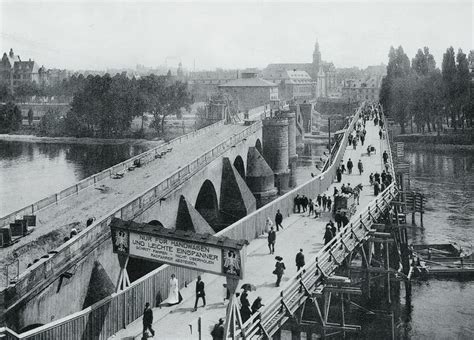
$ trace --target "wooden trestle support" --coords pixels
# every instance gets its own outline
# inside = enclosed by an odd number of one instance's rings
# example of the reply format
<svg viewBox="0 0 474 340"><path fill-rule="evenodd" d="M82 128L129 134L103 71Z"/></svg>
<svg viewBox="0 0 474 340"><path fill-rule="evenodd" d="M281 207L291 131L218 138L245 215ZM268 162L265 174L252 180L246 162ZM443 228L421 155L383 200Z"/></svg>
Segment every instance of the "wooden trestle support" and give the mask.
<svg viewBox="0 0 474 340"><path fill-rule="evenodd" d="M389 311L385 314L392 318L392 339L395 339L394 315L392 307L394 291L398 293L400 281L405 281L406 295L408 299L411 287L409 274L411 266L409 257L406 228L406 223L400 223L406 220L399 211L396 201L393 205L387 204L388 208L381 212L380 216L371 226L368 237L362 241L359 247L350 251L343 242L341 246L347 249L347 257L337 259L329 249L332 258L339 266L337 274L326 276L317 264L318 274L324 275L322 281L314 290L310 291L303 287L309 297L299 310L293 313L285 306L285 312L291 317L292 323L291 327L293 339L299 339L301 330L306 330L307 334L311 334L316 328L323 339L335 335L361 331L361 325L352 324L347 322L346 314L348 309L355 308L369 314L375 314L381 311L373 311L363 303L374 298L371 287L376 287L380 293L380 285L384 291L385 300L384 304ZM359 296L360 304L353 301L353 296ZM273 335L273 339L279 339L279 333ZM311 309L310 313L305 313L307 309ZM352 237L357 238L355 232ZM313 315L317 316L315 321Z"/></svg>

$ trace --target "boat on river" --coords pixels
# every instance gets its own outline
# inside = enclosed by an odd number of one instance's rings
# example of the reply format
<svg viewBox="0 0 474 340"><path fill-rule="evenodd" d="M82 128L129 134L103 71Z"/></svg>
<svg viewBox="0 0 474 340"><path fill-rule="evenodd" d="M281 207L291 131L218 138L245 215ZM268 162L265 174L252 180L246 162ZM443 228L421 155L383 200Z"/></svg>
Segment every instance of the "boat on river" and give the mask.
<svg viewBox="0 0 474 340"><path fill-rule="evenodd" d="M415 276L426 278L427 277L465 277L470 276L474 277L474 256L472 251L467 251L458 245L449 243L447 244L429 244L423 245L419 244L411 246L413 256L414 271Z"/></svg>

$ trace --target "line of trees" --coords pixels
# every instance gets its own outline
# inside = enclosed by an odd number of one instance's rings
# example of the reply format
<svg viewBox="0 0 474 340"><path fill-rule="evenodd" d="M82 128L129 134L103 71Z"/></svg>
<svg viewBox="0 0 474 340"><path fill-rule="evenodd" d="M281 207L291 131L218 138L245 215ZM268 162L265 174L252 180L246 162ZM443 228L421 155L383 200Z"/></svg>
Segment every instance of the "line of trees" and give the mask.
<svg viewBox="0 0 474 340"><path fill-rule="evenodd" d="M455 129L473 126L472 122L474 114L474 96L470 94L470 83L469 62L474 62L474 51L470 51L469 58L460 48L456 56L453 47L449 47L444 55L441 70L436 67L436 62L428 47L419 50L411 62L401 46L396 49L391 47L389 53L389 60L387 68L387 74L382 81L380 95L380 100L385 110L401 126L401 133L405 133L408 122L413 132L413 123L415 123L417 132L424 132L441 131L444 124Z"/></svg>
<svg viewBox="0 0 474 340"><path fill-rule="evenodd" d="M0 104L0 133L7 133L18 130L21 126L22 122L22 117L20 109L12 102L9 102L5 104Z"/></svg>
<svg viewBox="0 0 474 340"><path fill-rule="evenodd" d="M129 78L121 73L112 77L107 74L103 76L76 77L68 82L68 89L75 91L71 105L71 109L63 118L59 113L52 111L47 113L42 119L39 128L40 134L53 135L70 135L80 137L116 138L128 136L132 120L136 117L142 117L143 123L145 114L150 114L154 117L150 125L155 128L157 134L164 134L164 122L166 117L170 115L180 116L182 108L188 110L192 100L187 90L186 84L175 80L170 76L163 76L149 75L139 79Z"/></svg>

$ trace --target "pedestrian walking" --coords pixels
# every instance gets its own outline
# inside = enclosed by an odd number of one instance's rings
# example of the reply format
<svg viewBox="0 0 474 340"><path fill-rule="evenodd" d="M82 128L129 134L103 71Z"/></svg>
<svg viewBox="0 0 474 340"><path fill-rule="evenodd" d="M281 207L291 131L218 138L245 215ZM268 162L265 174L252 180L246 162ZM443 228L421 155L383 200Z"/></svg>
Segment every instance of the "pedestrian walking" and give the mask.
<svg viewBox="0 0 474 340"><path fill-rule="evenodd" d="M324 238L324 243L325 245L330 242L333 237L333 234L331 230L330 226L326 226L325 234L324 235L323 240Z"/></svg>
<svg viewBox="0 0 474 340"><path fill-rule="evenodd" d="M385 170L383 170L381 176L382 183L381 183L382 185L385 181L386 183L386 174Z"/></svg>
<svg viewBox="0 0 474 340"><path fill-rule="evenodd" d="M347 216L346 212L343 212L342 216L341 218L343 227L345 227L349 222L349 220Z"/></svg>
<svg viewBox="0 0 474 340"><path fill-rule="evenodd" d="M380 175L377 171L374 175L375 182L379 183L380 185Z"/></svg>
<svg viewBox="0 0 474 340"><path fill-rule="evenodd" d="M352 143L353 149L354 150L356 150L357 143L357 139L354 139Z"/></svg>
<svg viewBox="0 0 474 340"><path fill-rule="evenodd" d="M322 198L321 194L318 194L317 199L317 203L320 208L322 204Z"/></svg>
<svg viewBox="0 0 474 340"><path fill-rule="evenodd" d="M386 150L383 152L383 159L384 163L387 163L388 161L388 154Z"/></svg>
<svg viewBox="0 0 474 340"><path fill-rule="evenodd" d="M308 216L310 216L314 214L314 204L312 199L309 199L308 208L309 206L309 212Z"/></svg>
<svg viewBox="0 0 474 340"><path fill-rule="evenodd" d="M203 281L201 280L201 276L198 276L197 278L195 290L196 296L195 300L194 311L197 311L197 308L198 300L201 298L203 302L203 307L207 306L206 305L205 292L205 285Z"/></svg>
<svg viewBox="0 0 474 340"><path fill-rule="evenodd" d="M279 287L281 282L281 279L284 273L284 271L286 268L284 263L282 262L283 258L279 256L275 256L277 257L275 258L277 261L275 265L275 270L272 272L276 275L277 275L276 287Z"/></svg>
<svg viewBox="0 0 474 340"><path fill-rule="evenodd" d="M337 182L340 183L342 179L342 171L340 167L338 167L336 171L336 174Z"/></svg>
<svg viewBox="0 0 474 340"><path fill-rule="evenodd" d="M317 218L321 216L322 212L321 206L320 205L316 205L315 208L314 212L315 214L315 218Z"/></svg>
<svg viewBox="0 0 474 340"><path fill-rule="evenodd" d="M379 136L381 140L383 135L383 134L381 129L379 129Z"/></svg>
<svg viewBox="0 0 474 340"><path fill-rule="evenodd" d="M361 160L358 161L358 166L359 174L362 175L363 171L363 164Z"/></svg>
<svg viewBox="0 0 474 340"><path fill-rule="evenodd" d="M338 232L341 229L342 225L342 214L338 212L338 214L337 212L334 217L335 219L335 223L336 221Z"/></svg>
<svg viewBox="0 0 474 340"><path fill-rule="evenodd" d="M332 202L331 196L328 196L326 206L327 204L327 209L330 213L331 210Z"/></svg>
<svg viewBox="0 0 474 340"><path fill-rule="evenodd" d="M299 196L298 193L294 199L294 212L296 213L300 213L300 205Z"/></svg>
<svg viewBox="0 0 474 340"><path fill-rule="evenodd" d="M305 257L304 259L303 249L299 249L301 250L296 254L295 262L296 262L297 271L299 272L299 271L303 266L304 268L305 262Z"/></svg>
<svg viewBox="0 0 474 340"><path fill-rule="evenodd" d="M148 337L148 331L150 331L153 338L155 334L155 332L152 327L153 321L153 312L149 303L147 302L145 305L143 316L143 326L142 339L147 339Z"/></svg>
<svg viewBox="0 0 474 340"><path fill-rule="evenodd" d="M251 308L252 314L253 314L257 313L259 309L263 306L265 306L262 303L262 299L259 295L254 301ZM259 318L258 316L257 318Z"/></svg>
<svg viewBox="0 0 474 340"><path fill-rule="evenodd" d="M304 195L303 194L302 201L303 212L306 212L308 203L308 198Z"/></svg>
<svg viewBox="0 0 474 340"><path fill-rule="evenodd" d="M380 191L380 185L378 181L377 180L374 184L374 195L377 196L378 196L378 195Z"/></svg>
<svg viewBox="0 0 474 340"><path fill-rule="evenodd" d="M179 284L178 280L175 275L176 274L171 274L171 277L169 283L169 291L168 298L164 301L161 303L171 306L178 304L182 301L182 297L179 291Z"/></svg>
<svg viewBox="0 0 474 340"><path fill-rule="evenodd" d="M276 235L276 234L272 226L268 234L268 245L270 252L270 254L273 254L275 249Z"/></svg>
<svg viewBox="0 0 474 340"><path fill-rule="evenodd" d="M211 335L213 340L223 340L224 338L224 319L220 318L217 324L215 324L213 330L211 331Z"/></svg>
<svg viewBox="0 0 474 340"><path fill-rule="evenodd" d="M372 172L369 176L369 180L371 187L374 183L374 176Z"/></svg>
<svg viewBox="0 0 474 340"><path fill-rule="evenodd" d="M241 304L240 312L243 324L244 323L250 318L250 317L252 313L250 306L250 303L248 299L248 294L246 289L245 288L240 296L240 300Z"/></svg>
<svg viewBox="0 0 474 340"><path fill-rule="evenodd" d="M365 139L365 135L363 134L361 134L360 139L362 147L364 144Z"/></svg>
<svg viewBox="0 0 474 340"><path fill-rule="evenodd" d="M277 210L277 212L275 216L275 222L277 230L278 232L279 230L279 228L281 228L283 229L282 223L283 219L283 215L281 214L280 210Z"/></svg>
<svg viewBox="0 0 474 340"><path fill-rule="evenodd" d="M352 174L353 163L350 157L347 163L347 167L349 175L350 174Z"/></svg>
<svg viewBox="0 0 474 340"><path fill-rule="evenodd" d="M326 227L330 226L328 227L330 228L333 235L334 236L335 236L338 230L337 230L335 225L333 221L331 220L327 223Z"/></svg>
<svg viewBox="0 0 474 340"><path fill-rule="evenodd" d="M346 168L344 163L342 159L341 161L341 170L343 175L346 171Z"/></svg>
<svg viewBox="0 0 474 340"><path fill-rule="evenodd" d="M325 193L322 198L322 207L323 211L326 211L327 201L327 197Z"/></svg>

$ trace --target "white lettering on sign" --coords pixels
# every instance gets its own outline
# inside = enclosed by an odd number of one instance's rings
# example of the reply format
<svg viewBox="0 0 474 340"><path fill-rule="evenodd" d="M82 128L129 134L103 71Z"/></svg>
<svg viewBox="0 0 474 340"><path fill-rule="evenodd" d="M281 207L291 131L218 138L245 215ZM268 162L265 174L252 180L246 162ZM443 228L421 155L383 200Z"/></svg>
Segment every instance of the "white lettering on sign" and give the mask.
<svg viewBox="0 0 474 340"><path fill-rule="evenodd" d="M174 265L178 265L220 274L222 273L222 252L220 248L209 246L187 241L171 240L159 237L148 235L142 235L130 232L130 245L129 254L132 256L137 256L148 259Z"/></svg>

